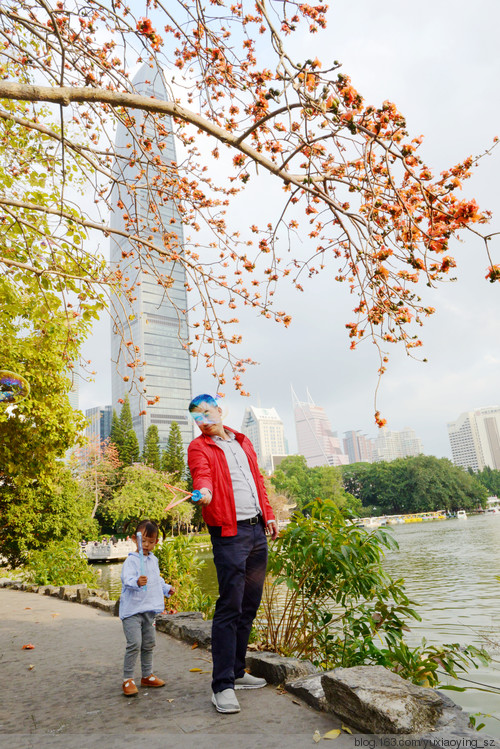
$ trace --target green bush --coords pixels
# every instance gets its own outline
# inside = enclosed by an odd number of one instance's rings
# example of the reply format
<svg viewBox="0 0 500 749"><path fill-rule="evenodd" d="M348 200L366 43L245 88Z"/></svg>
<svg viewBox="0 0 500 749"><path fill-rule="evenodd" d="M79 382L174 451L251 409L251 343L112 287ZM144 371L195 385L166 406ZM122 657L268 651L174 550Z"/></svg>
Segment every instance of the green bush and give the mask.
<svg viewBox="0 0 500 749"><path fill-rule="evenodd" d="M198 584L197 572L206 564L197 554L196 548L199 544L190 537L180 535L171 539L164 540L162 544L157 546L154 553L158 560L161 573L165 580L176 588L176 592L172 600L172 606L179 611L201 611L206 618L212 618L215 604L213 597L205 594Z"/></svg>
<svg viewBox="0 0 500 749"><path fill-rule="evenodd" d="M315 664L326 669L364 665L383 665L415 683L435 686L439 681L437 667L456 677L456 669L465 670L468 665L477 666L475 659L485 657L484 653L474 648L461 649L458 644L430 647L424 642L421 647L411 648L404 642L404 632L409 630L407 622L420 618L405 591L403 579L393 580L382 568L384 549L397 548L397 544L388 531L381 529L370 532L353 524L332 501L316 501L309 506L309 517L297 514L272 547L268 569L269 575L257 624L265 648L282 654L311 659Z"/></svg>
<svg viewBox="0 0 500 749"><path fill-rule="evenodd" d="M96 587L98 583L97 575L89 565L87 559L81 555L79 544L73 541L55 541L50 543L43 549L30 552L25 569L25 574L27 581L40 585L65 585L86 584L90 587Z"/></svg>

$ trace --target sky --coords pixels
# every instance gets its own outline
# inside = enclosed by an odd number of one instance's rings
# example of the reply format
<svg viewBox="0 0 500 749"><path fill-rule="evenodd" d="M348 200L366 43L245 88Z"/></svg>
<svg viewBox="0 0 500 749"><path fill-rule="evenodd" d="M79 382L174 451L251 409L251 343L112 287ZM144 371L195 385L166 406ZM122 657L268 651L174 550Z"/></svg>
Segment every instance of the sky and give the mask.
<svg viewBox="0 0 500 749"><path fill-rule="evenodd" d="M297 34L294 43L299 60L318 56L326 66L336 58L366 102L378 105L386 99L393 101L406 118L410 136L426 136L420 154L436 173L490 147L495 136L500 136L500 59L497 35L500 24L500 6L496 0L478 0L474 5L458 0L422 0L404 3L388 0L379 5L371 0L340 0L330 4L331 11L328 29L320 35ZM376 348L368 342L351 352L345 326L352 318L353 298L333 278L333 267L305 283L303 294L291 288L282 288L277 306L293 316L289 329L251 313L239 314L244 341L239 354L251 357L260 364L247 370L243 383L252 396L244 399L227 386L221 403L227 424L240 429L246 406L275 407L282 419L291 453L296 450L291 385L300 400L306 400L307 388L315 403L324 408L338 436L353 428L375 438L378 431L373 418L378 364ZM484 280L489 262L481 241L465 235L462 243L451 246L458 263L457 281L428 290L427 303L437 309L420 333L425 345L418 353L427 363L411 360L402 349L392 348L389 368L378 387L377 406L392 431L412 426L423 443L424 453L451 458L446 425L467 410L499 404L500 328L499 302L500 286ZM109 319L101 320L83 352L97 370L95 381L80 383L80 409L110 403ZM500 192L496 183L500 165L500 148L484 159L464 187L463 196L476 199L482 209L494 212L488 231L500 231ZM248 211L266 211L267 180L265 176L234 205L234 218L248 221ZM203 368L193 373L193 394L215 391L213 378ZM490 244L494 263L500 263L500 236Z"/></svg>

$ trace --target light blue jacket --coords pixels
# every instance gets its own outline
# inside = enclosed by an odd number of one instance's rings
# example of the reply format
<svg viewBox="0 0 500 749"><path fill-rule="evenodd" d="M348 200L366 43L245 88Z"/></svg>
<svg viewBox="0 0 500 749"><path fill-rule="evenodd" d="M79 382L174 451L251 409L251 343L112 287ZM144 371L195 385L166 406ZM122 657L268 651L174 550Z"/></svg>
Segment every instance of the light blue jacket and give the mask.
<svg viewBox="0 0 500 749"><path fill-rule="evenodd" d="M144 556L144 570L141 574L141 565L139 552L130 552L123 565L121 574L122 588L119 607L119 616L121 620L136 614L147 612L161 613L164 609L164 597L170 597L171 586L164 581L160 574L158 560L152 552ZM137 581L142 573L148 577L147 588L138 586Z"/></svg>

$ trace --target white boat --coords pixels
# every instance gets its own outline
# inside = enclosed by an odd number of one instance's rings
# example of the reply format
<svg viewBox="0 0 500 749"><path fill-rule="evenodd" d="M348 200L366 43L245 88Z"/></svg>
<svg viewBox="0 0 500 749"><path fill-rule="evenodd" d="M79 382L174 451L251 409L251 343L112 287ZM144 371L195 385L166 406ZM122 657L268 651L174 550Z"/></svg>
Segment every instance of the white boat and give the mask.
<svg viewBox="0 0 500 749"><path fill-rule="evenodd" d="M461 510L457 511L457 519L463 520L467 519L467 515L465 511L464 510Z"/></svg>
<svg viewBox="0 0 500 749"><path fill-rule="evenodd" d="M492 496L487 498L487 506L486 513L491 514L500 514L500 501L497 496Z"/></svg>

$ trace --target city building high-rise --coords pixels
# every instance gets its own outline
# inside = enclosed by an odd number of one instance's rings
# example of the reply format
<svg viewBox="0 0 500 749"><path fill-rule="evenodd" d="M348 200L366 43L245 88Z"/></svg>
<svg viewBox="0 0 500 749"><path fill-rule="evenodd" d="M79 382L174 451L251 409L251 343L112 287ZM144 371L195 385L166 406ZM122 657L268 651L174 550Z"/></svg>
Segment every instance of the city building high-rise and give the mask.
<svg viewBox="0 0 500 749"><path fill-rule="evenodd" d="M298 453L305 456L308 467L328 465L333 466L346 465L349 461L348 456L342 452L340 441L336 433L332 431L330 422L323 408L316 405L307 390L308 402L300 402L292 388L292 392L298 449Z"/></svg>
<svg viewBox="0 0 500 749"><path fill-rule="evenodd" d="M466 468L471 468L476 472L487 466L493 469L500 470L500 406L494 406L477 409L473 411L462 413L456 421L447 424L449 438L454 464Z"/></svg>
<svg viewBox="0 0 500 749"><path fill-rule="evenodd" d="M274 408L260 408L251 406L246 408L243 419L241 430L252 442L256 452L259 466L268 472L272 472L274 467L273 457L286 454L283 424L278 414Z"/></svg>
<svg viewBox="0 0 500 749"><path fill-rule="evenodd" d="M112 363L112 401L114 409L128 392L134 428L142 451L147 430L150 425L157 425L161 449L166 447L171 424L174 420L179 426L185 448L193 438L193 428L187 410L191 395L191 372L189 351L185 348L188 338L186 277L182 263L160 257L152 250L150 263L160 266L166 283L160 284L156 275L148 272L143 262L138 268L133 245L129 239L115 234L111 240L111 266L122 270L123 276L135 279L134 299L130 304L124 295L112 300L116 318L111 335ZM131 145L138 150L130 130L119 124L116 135L116 171L120 183L134 184L133 199L114 185L113 204L118 206L111 216L111 227L125 232L127 215L140 218L143 233L161 242L160 224L177 245L181 254L184 240L180 215L173 199L152 210L149 197L158 170L145 167L140 174L138 164L133 164ZM160 73L144 64L133 80L135 92L164 100L168 98ZM162 122L169 134L165 137L162 150L151 148L150 157L170 166L177 161L171 119L164 115ZM125 341L128 337L139 348L141 363L140 374L144 379L145 392L130 386L132 371L127 366ZM153 135L148 114L134 109L135 131L143 137Z"/></svg>
<svg viewBox="0 0 500 749"><path fill-rule="evenodd" d="M90 443L99 445L109 438L111 430L112 412L113 410L111 405L107 405L103 407L99 406L85 410L85 416L88 424L85 430L85 436Z"/></svg>
<svg viewBox="0 0 500 749"><path fill-rule="evenodd" d="M374 443L373 440L360 432L352 430L344 433L345 435L343 440L344 452L349 456L349 463L366 462L373 462Z"/></svg>
<svg viewBox="0 0 500 749"><path fill-rule="evenodd" d="M408 427L400 431L391 431L384 427L380 431L375 441L373 458L374 462L386 461L388 462L398 458L413 457L417 456L423 453L423 448L421 440L417 437L415 431Z"/></svg>

